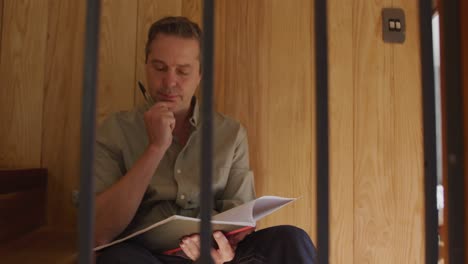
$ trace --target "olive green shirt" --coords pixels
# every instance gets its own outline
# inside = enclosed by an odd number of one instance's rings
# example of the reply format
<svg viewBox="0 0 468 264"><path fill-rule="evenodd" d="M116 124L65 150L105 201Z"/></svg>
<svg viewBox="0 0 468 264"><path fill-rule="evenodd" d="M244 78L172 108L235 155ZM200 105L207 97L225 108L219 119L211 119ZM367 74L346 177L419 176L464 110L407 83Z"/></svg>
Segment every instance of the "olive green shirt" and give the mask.
<svg viewBox="0 0 468 264"><path fill-rule="evenodd" d="M185 146L180 145L175 137L166 152L155 172L134 217L129 225L119 237L123 236L176 214L186 216L195 217L199 215L200 182L201 128L199 117L198 104L193 100L193 114L190 119L191 133ZM249 166L248 145L246 131L239 122L218 113L214 113L213 125L214 129L213 144L214 148L213 167L214 165L213 177L214 213L224 211L249 201L255 199L253 174ZM119 180L135 163L146 149L148 142L143 115L150 106L144 105L130 111L112 114L102 123L96 134L95 179L96 193L100 193ZM139 236L138 240L143 243L150 243L150 237L145 237L146 233Z"/></svg>

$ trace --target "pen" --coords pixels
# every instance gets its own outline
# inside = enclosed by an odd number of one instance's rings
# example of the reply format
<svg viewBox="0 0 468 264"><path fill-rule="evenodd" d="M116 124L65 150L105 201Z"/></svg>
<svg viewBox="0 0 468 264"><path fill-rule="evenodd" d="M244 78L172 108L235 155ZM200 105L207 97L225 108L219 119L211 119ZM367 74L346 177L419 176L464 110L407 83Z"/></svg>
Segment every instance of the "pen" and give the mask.
<svg viewBox="0 0 468 264"><path fill-rule="evenodd" d="M152 98L146 91L146 90L143 85L139 80L138 83L139 88L141 91L144 97L146 102L151 106L154 104L154 100Z"/></svg>

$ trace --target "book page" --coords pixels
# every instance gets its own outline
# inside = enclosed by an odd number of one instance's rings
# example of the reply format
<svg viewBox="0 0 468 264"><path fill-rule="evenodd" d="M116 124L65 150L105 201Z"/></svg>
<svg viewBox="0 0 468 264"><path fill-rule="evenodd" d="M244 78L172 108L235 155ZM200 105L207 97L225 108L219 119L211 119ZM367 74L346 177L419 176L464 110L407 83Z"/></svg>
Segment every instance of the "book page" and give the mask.
<svg viewBox="0 0 468 264"><path fill-rule="evenodd" d="M255 204L255 200L248 202L219 214L213 216L212 219L215 220L223 221L238 222L246 222L251 224L255 224L255 220L253 218L253 209Z"/></svg>
<svg viewBox="0 0 468 264"><path fill-rule="evenodd" d="M161 252L172 249L177 248L179 244L179 239L185 236L200 232L200 219L196 218L187 217L175 215L142 229L127 236L104 245L94 248L95 251L111 246L129 239L133 239L153 252ZM220 230L226 232L230 232L248 226L255 227L257 221L295 200L295 198L286 198L274 196L264 196L219 214L212 217L212 230ZM144 233L144 236L139 236Z"/></svg>
<svg viewBox="0 0 468 264"><path fill-rule="evenodd" d="M135 238L139 243L144 244L146 248L156 252L160 252L178 247L179 241L182 237L200 232L200 219L175 215L147 227L122 238L107 244L96 247L94 250L97 251L132 238ZM212 220L212 229L228 232L247 226L254 226L247 222L240 222L220 221ZM145 238L137 237L138 235L146 233Z"/></svg>
<svg viewBox="0 0 468 264"><path fill-rule="evenodd" d="M124 241L139 235L157 227L165 224L175 220L185 220L190 222L191 221L197 221L197 219L193 218L176 215L174 215L154 224L142 229L122 238L114 241L110 243L93 248L95 249L93 250L97 251L102 249L113 245Z"/></svg>
<svg viewBox="0 0 468 264"><path fill-rule="evenodd" d="M275 196L263 196L254 200L219 214L213 216L213 220L217 220L235 222L248 222L252 224L250 225L255 225L256 221L257 221L266 216L286 205L291 202L296 200L296 198L287 198Z"/></svg>
<svg viewBox="0 0 468 264"><path fill-rule="evenodd" d="M253 217L254 221L257 221L270 214L288 204L294 201L298 198L288 198L273 196L263 196L256 200L255 199L255 204L253 210Z"/></svg>

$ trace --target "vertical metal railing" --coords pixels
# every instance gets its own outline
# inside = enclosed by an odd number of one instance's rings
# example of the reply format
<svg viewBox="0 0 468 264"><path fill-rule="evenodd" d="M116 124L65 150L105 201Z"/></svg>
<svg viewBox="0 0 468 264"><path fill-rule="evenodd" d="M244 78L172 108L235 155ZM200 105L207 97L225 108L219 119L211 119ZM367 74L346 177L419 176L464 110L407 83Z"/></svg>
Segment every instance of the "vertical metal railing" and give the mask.
<svg viewBox="0 0 468 264"><path fill-rule="evenodd" d="M315 45L316 89L316 151L317 193L317 237L318 263L325 264L329 263L329 125L328 102L328 48L327 25L327 0L315 0Z"/></svg>
<svg viewBox="0 0 468 264"><path fill-rule="evenodd" d="M419 7L420 50L421 58L422 80L423 112L424 148L424 178L425 200L425 251L426 263L437 263L438 255L438 220L436 196L437 180L437 160L436 127L436 105L434 75L434 69L432 39L432 5L431 1L423 0L419 0Z"/></svg>
<svg viewBox="0 0 468 264"><path fill-rule="evenodd" d="M84 75L82 101L81 140L81 156L80 179L79 212L78 220L79 232L79 250L78 263L83 264L89 264L93 263L93 257L92 250L93 246L94 216L94 181L93 183L94 167L95 122L96 104L96 91L99 32L100 0L88 0L87 3L84 63Z"/></svg>
<svg viewBox="0 0 468 264"><path fill-rule="evenodd" d="M201 248L200 257L197 263L207 264L212 263L211 252L210 254L212 238L211 216L213 205L212 189L213 153L213 70L214 57L213 53L214 47L214 0L204 0L203 5L203 28L204 32L203 39L203 61L202 92L203 99L201 107L202 129L201 169L201 184L200 188L201 198L201 223L200 227L201 239Z"/></svg>

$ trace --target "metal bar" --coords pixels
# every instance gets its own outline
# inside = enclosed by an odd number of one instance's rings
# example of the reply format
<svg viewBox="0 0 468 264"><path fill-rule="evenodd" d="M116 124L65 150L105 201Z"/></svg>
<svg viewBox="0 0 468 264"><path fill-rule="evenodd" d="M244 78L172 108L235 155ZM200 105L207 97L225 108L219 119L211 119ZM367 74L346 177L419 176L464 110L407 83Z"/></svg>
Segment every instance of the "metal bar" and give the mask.
<svg viewBox="0 0 468 264"><path fill-rule="evenodd" d="M426 263L437 263L438 259L438 217L436 196L437 182L437 148L436 125L436 101L435 94L434 71L432 36L432 7L430 2L425 0L420 0L419 3L420 51L421 57L423 108L424 154L424 177L425 199L425 233L426 237L425 241Z"/></svg>
<svg viewBox="0 0 468 264"><path fill-rule="evenodd" d="M202 263L204 264L213 263L211 256L212 233L211 220L211 216L213 205L212 189L213 151L213 78L214 22L214 0L204 0L203 5L203 27L204 31L203 42L203 66L202 89L202 94L203 98L201 107L202 117L202 138L201 161L201 209L201 224L200 228L201 238L201 248L200 257L197 263Z"/></svg>
<svg viewBox="0 0 468 264"><path fill-rule="evenodd" d="M455 0L451 1L442 1L441 29L442 29L444 56L443 61L445 84L445 108L446 134L445 138L446 142L447 163L448 201L448 216L449 252L449 259L450 263L465 263L464 259L465 241L464 242L465 229L464 180L464 159L463 148L464 144L463 133L462 83L461 80L461 63L460 59L461 55L460 34L460 1Z"/></svg>
<svg viewBox="0 0 468 264"><path fill-rule="evenodd" d="M327 0L315 0L315 49L316 85L316 153L317 167L316 169L317 175L317 232L318 236L317 241L318 259L318 263L324 264L329 263L329 137L328 92L328 50L327 27Z"/></svg>
<svg viewBox="0 0 468 264"><path fill-rule="evenodd" d="M83 264L89 264L94 263L92 251L94 241L93 237L94 225L94 186L93 179L94 167L93 163L94 159L95 127L97 69L99 24L100 4L100 0L87 0L85 49L84 56L84 73L82 103L81 134L81 156L79 210L79 250L78 263Z"/></svg>

